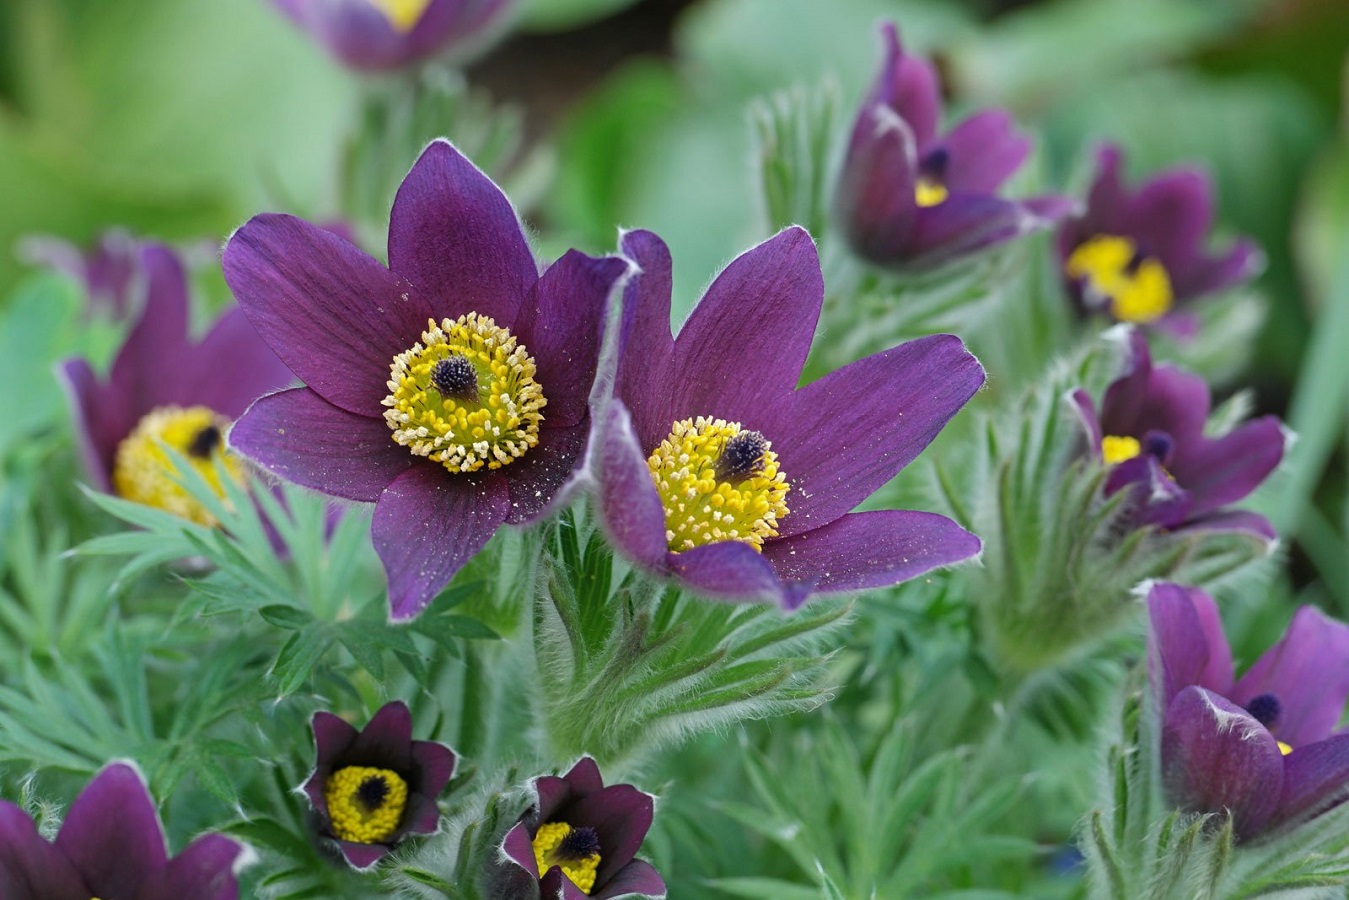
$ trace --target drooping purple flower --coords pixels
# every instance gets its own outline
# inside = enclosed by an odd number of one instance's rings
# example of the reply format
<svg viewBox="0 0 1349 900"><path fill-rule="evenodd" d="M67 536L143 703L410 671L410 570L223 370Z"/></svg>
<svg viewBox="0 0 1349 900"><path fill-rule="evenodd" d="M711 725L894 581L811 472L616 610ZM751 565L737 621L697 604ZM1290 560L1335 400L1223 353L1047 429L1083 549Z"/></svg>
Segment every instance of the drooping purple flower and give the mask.
<svg viewBox="0 0 1349 900"><path fill-rule="evenodd" d="M1277 416L1265 416L1245 423L1223 435L1211 438L1204 433L1210 410L1210 391L1201 377L1167 366L1153 367L1146 340L1138 330L1130 330L1126 372L1105 390L1099 414L1092 398L1081 388L1071 395L1084 425L1091 450L1111 469L1103 486L1107 496L1129 490L1127 501L1137 525L1151 525L1166 529L1245 531L1270 540L1276 536L1269 521L1254 513L1225 508L1250 494L1282 461L1287 435Z"/></svg>
<svg viewBox="0 0 1349 900"><path fill-rule="evenodd" d="M1084 313L1100 312L1114 320L1139 324L1156 324L1178 335L1193 334L1197 322L1184 310L1190 301L1234 286L1251 278L1262 266L1262 256L1253 241L1240 239L1227 252L1212 255L1205 249L1213 223L1213 189L1205 171L1181 167L1160 173L1131 192L1121 181L1122 152L1109 144L1097 150L1097 170L1084 212L1063 222L1056 240L1066 286L1073 300Z"/></svg>
<svg viewBox="0 0 1349 900"><path fill-rule="evenodd" d="M837 592L889 585L970 557L980 550L980 540L940 514L903 510L851 511L914 459L983 383L983 369L957 338L945 334L918 339L859 361L804 387L797 388L823 302L823 281L815 246L807 232L794 226L738 257L716 278L675 339L670 330L671 262L665 243L647 231L625 233L620 248L642 271L626 288L624 336L611 410L596 457L600 519L619 551L650 571L675 577L695 591L723 599L774 600L791 610L813 592Z"/></svg>
<svg viewBox="0 0 1349 900"><path fill-rule="evenodd" d="M437 742L412 739L412 717L406 704L396 700L383 706L360 732L335 714L319 711L311 720L316 746L316 766L303 788L320 820L320 834L335 841L346 860L354 867L364 869L374 865L408 834L433 834L439 826L438 798L452 776L457 758L449 747Z"/></svg>
<svg viewBox="0 0 1349 900"><path fill-rule="evenodd" d="M507 834L501 848L496 896L513 900L577 900L627 897L660 899L667 894L662 878L651 865L635 857L653 820L654 798L629 784L605 786L596 762L585 756L565 776L540 776L533 781L534 805Z"/></svg>
<svg viewBox="0 0 1349 900"><path fill-rule="evenodd" d="M406 67L443 53L461 56L467 51L477 48L503 29L516 4L515 0L272 0L279 9L320 42L343 64L360 71L387 71Z"/></svg>
<svg viewBox="0 0 1349 900"><path fill-rule="evenodd" d="M8 900L88 900L92 897L113 900L235 900L239 896L236 874L252 856L244 845L219 834L202 835L175 857L169 858L162 827L153 801L136 767L126 763L111 763L91 781L71 806L54 843L41 838L32 819L19 807L0 800L0 896Z"/></svg>
<svg viewBox="0 0 1349 900"><path fill-rule="evenodd" d="M1264 831L1310 819L1349 799L1349 734L1333 733L1349 698L1349 626L1328 618L1312 606L1300 607L1284 635L1239 680L1234 677L1232 657L1213 598L1198 590L1164 582L1149 589L1149 678L1161 723L1161 760L1163 781L1170 803L1194 812L1230 811L1237 836L1249 840Z"/></svg>
<svg viewBox="0 0 1349 900"><path fill-rule="evenodd" d="M1011 117L1005 110L985 110L968 117L944 134L939 133L943 108L936 71L928 62L904 53L894 23L882 25L886 59L855 121L835 197L836 216L853 251L875 265L897 268L935 265L1011 239L1020 234L1049 227L1073 208L1070 200L1055 195L1013 201L998 196L999 187L1021 167L1031 150L1030 140L1015 131Z"/></svg>
<svg viewBox="0 0 1349 900"><path fill-rule="evenodd" d="M27 263L49 267L72 278L84 288L91 310L102 311L115 320L124 320L132 313L131 300L135 292L135 279L139 271L140 244L128 233L119 229L110 229L99 236L89 248L81 248L61 238L53 236L36 236L25 239L19 245L19 255Z"/></svg>
<svg viewBox="0 0 1349 900"><path fill-rule="evenodd" d="M232 236L223 256L226 278L252 324L307 386L274 394L255 403L231 431L230 444L281 477L334 496L375 504L372 537L387 573L393 618L415 616L502 525L527 523L543 516L580 458L589 429L588 397L596 371L604 309L611 291L628 270L627 261L568 252L541 275L512 206L498 188L448 143L439 140L428 147L401 185L392 210L387 268L349 243L311 223L285 215L258 215Z"/></svg>

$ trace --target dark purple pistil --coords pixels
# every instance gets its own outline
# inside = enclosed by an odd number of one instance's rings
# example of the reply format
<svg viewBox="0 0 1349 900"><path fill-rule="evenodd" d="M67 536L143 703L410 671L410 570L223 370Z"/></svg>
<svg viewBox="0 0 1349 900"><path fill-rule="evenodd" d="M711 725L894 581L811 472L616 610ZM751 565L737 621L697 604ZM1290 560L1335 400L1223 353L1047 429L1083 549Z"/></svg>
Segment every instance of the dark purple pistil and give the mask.
<svg viewBox="0 0 1349 900"><path fill-rule="evenodd" d="M943 147L938 147L927 153L919 164L919 173L920 177L930 182L942 182L950 160L950 151Z"/></svg>
<svg viewBox="0 0 1349 900"><path fill-rule="evenodd" d="M1281 712L1281 704L1276 695L1269 693L1263 693L1252 698L1246 707L1251 716L1267 728L1272 727L1277 720Z"/></svg>
<svg viewBox="0 0 1349 900"><path fill-rule="evenodd" d="M431 382L443 396L465 399L476 398L478 394L478 384L477 371L471 362L463 355L455 353L437 362L431 372Z"/></svg>
<svg viewBox="0 0 1349 900"><path fill-rule="evenodd" d="M762 471L764 456L768 448L768 442L759 431L741 431L726 442L716 463L714 471L719 481L738 482Z"/></svg>
<svg viewBox="0 0 1349 900"><path fill-rule="evenodd" d="M357 799L367 810L372 812L381 808L391 792L388 783L382 776L373 775L365 778L357 789Z"/></svg>
<svg viewBox="0 0 1349 900"><path fill-rule="evenodd" d="M581 860L600 852L600 844L597 832L594 828L584 826L572 828L562 840L554 851L554 858L560 861L572 862Z"/></svg>
<svg viewBox="0 0 1349 900"><path fill-rule="evenodd" d="M1174 440L1169 434L1159 431L1150 431L1145 435L1141 444L1142 452L1155 458L1164 464L1167 462L1174 448Z"/></svg>
<svg viewBox="0 0 1349 900"><path fill-rule="evenodd" d="M219 428L212 423L196 433L186 447L187 452L190 457L201 459L208 459L222 442L222 434Z"/></svg>

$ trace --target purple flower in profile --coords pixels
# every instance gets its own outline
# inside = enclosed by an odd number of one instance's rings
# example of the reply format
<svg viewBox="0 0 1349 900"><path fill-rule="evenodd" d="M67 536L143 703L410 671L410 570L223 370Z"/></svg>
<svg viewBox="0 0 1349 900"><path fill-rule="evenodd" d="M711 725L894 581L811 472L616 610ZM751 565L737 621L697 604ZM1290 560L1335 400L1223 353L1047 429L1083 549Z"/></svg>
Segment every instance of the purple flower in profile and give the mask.
<svg viewBox="0 0 1349 900"><path fill-rule="evenodd" d="M464 51L476 48L502 29L516 4L514 0L272 0L283 13L316 38L340 61L353 69L374 72L404 68L444 52L462 55Z"/></svg>
<svg viewBox="0 0 1349 900"><path fill-rule="evenodd" d="M535 798L533 805L505 837L501 850L499 882L495 896L517 900L583 900L587 897L603 900L622 897L664 899L667 890L661 877L650 864L634 858L652 823L655 798L628 784L605 787L596 762L585 756L564 776L539 776L531 785Z"/></svg>
<svg viewBox="0 0 1349 900"><path fill-rule="evenodd" d="M437 800L453 773L457 757L449 747L438 742L413 740L411 715L405 703L395 701L383 706L360 732L336 715L321 711L314 714L312 725L316 747L316 767L303 788L320 820L320 833L336 842L347 862L362 870L376 864L407 834L432 834L437 830L439 819Z"/></svg>
<svg viewBox="0 0 1349 900"><path fill-rule="evenodd" d="M107 380L101 380L83 357L62 361L57 372L71 403L77 442L87 474L95 488L172 512L200 524L215 524L214 516L177 483L172 463L161 447L162 442L182 454L207 481L223 492L215 464L218 459L232 476L240 477L239 465L224 449L224 435L230 424L256 398L294 382L292 374L260 338L237 308L224 314L200 342L188 337L188 280L182 263L173 251L159 244L144 244L138 251L136 280L144 287L144 305L114 360Z"/></svg>
<svg viewBox="0 0 1349 900"><path fill-rule="evenodd" d="M236 232L224 252L225 277L256 329L307 386L262 398L235 424L229 443L279 476L333 496L376 504L371 535L389 578L389 602L395 620L414 617L504 523L523 524L543 516L581 457L589 427L588 397L596 371L604 308L629 264L618 257L593 258L571 250L541 275L512 206L498 188L448 143L439 140L428 147L401 185L392 210L387 268L349 243L313 224L285 215L258 215Z"/></svg>
<svg viewBox="0 0 1349 900"><path fill-rule="evenodd" d="M1280 826L1306 821L1349 799L1349 734L1333 733L1349 697L1349 626L1327 618L1312 606L1300 607L1282 639L1267 651L1239 680L1234 677L1232 657L1213 599L1199 590L1160 582L1149 589L1149 677L1160 720L1162 780L1170 803L1192 812L1230 812L1237 835L1247 840Z"/></svg>
<svg viewBox="0 0 1349 900"><path fill-rule="evenodd" d="M113 900L236 900L239 894L236 873L252 856L244 845L219 834L202 835L175 857L168 856L163 829L148 789L135 767L121 762L109 764L88 784L69 809L54 843L40 836L32 819L19 807L0 800L0 896L8 900L88 900L92 897Z"/></svg>
<svg viewBox="0 0 1349 900"><path fill-rule="evenodd" d="M802 388L797 387L821 310L824 286L815 246L807 232L794 226L738 257L717 277L675 339L670 331L671 263L666 245L651 232L627 232L620 247L642 271L626 288L623 338L612 405L597 454L600 520L620 551L650 571L675 577L695 591L723 599L774 600L789 609L799 606L810 592L837 592L889 585L970 557L980 550L980 540L940 514L900 510L850 512L915 458L984 382L983 368L954 336L938 335L915 340L852 364Z"/></svg>
<svg viewBox="0 0 1349 900"><path fill-rule="evenodd" d="M1071 200L1053 195L1013 201L998 196L999 187L1022 166L1032 147L1028 139L1014 130L1010 115L1004 110L986 110L968 117L945 134L938 134L943 109L936 72L929 62L904 54L894 23L884 23L885 61L855 120L835 198L836 214L851 247L859 256L876 265L898 268L934 265L1048 226L1072 210Z"/></svg>
<svg viewBox="0 0 1349 900"><path fill-rule="evenodd" d="M1277 416L1266 416L1247 422L1218 438L1204 433L1210 410L1209 388L1201 377L1167 366L1153 367L1146 340L1138 330L1128 331L1129 351L1126 372L1105 390L1099 414L1091 397L1081 388L1070 396L1080 415L1091 449L1110 469L1103 488L1107 496L1128 490L1127 502L1138 525L1152 525L1165 529L1245 531L1270 540L1276 536L1269 521L1255 513L1224 509L1250 494L1282 461L1287 435Z"/></svg>
<svg viewBox="0 0 1349 900"><path fill-rule="evenodd" d="M81 285L86 292L91 310L103 311L116 320L126 319L131 313L131 299L135 291L135 279L139 271L140 244L128 233L119 229L110 229L99 236L92 246L82 249L61 238L50 236L34 236L21 241L18 252L22 259L30 264L47 266L68 276Z"/></svg>
<svg viewBox="0 0 1349 900"><path fill-rule="evenodd" d="M1178 335L1193 334L1197 322L1182 310L1189 301L1235 286L1254 276L1262 264L1262 256L1252 240L1239 240L1226 252L1211 256L1205 248L1213 220L1212 186L1203 170L1180 168L1163 172L1131 191L1120 182L1121 153L1118 147L1107 145L1098 150L1096 175L1083 213L1064 222L1057 235L1058 252L1069 293L1082 312L1100 312L1117 321L1158 325Z"/></svg>

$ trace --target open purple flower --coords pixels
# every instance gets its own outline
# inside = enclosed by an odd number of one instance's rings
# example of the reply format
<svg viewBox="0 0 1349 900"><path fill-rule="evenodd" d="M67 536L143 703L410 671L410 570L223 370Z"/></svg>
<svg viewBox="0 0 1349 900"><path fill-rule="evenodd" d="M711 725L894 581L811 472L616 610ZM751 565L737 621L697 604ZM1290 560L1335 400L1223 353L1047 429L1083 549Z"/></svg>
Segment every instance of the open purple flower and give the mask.
<svg viewBox="0 0 1349 900"><path fill-rule="evenodd" d="M8 900L88 900L92 897L116 900L234 900L238 897L237 870L247 863L251 854L242 844L216 833L201 836L175 857L169 858L162 826L147 787L135 767L125 763L110 763L88 784L69 809L54 843L41 838L32 819L19 807L0 800L0 896Z"/></svg>
<svg viewBox="0 0 1349 900"><path fill-rule="evenodd" d="M1203 378L1168 366L1153 367L1146 340L1139 331L1129 331L1129 357L1125 373L1105 390L1099 414L1091 397L1081 388L1071 395L1086 430L1091 449L1111 469L1103 486L1107 497L1125 489L1131 492L1127 500L1137 523L1167 529L1243 530L1270 540L1276 536L1269 522L1258 514L1224 509L1252 492L1281 463L1287 434L1276 416L1266 416L1245 423L1219 438L1204 434L1210 410L1210 393Z"/></svg>
<svg viewBox="0 0 1349 900"><path fill-rule="evenodd" d="M957 338L945 334L918 339L859 361L798 390L797 386L823 304L823 281L815 246L807 232L795 226L739 256L717 277L675 340L670 330L671 262L665 243L647 231L625 233L620 247L642 270L626 289L623 338L612 405L596 460L600 519L619 550L648 570L676 577L695 591L725 599L769 599L795 609L811 591L838 592L893 584L978 553L980 540L940 514L902 510L850 512L912 460L983 384L983 369Z"/></svg>
<svg viewBox="0 0 1349 900"><path fill-rule="evenodd" d="M938 134L943 109L936 72L928 62L905 54L893 22L882 25L886 59L855 121L835 197L836 213L852 250L871 263L888 267L926 266L941 263L1033 230L1049 227L1073 208L1070 199L1049 195L1018 201L998 197L999 188L1024 162L1032 148L1029 140L1014 130L1010 115L1004 110L986 110L968 117L945 134Z"/></svg>
<svg viewBox="0 0 1349 900"><path fill-rule="evenodd" d="M439 817L438 798L453 774L456 757L449 747L438 742L413 740L411 715L405 703L395 701L383 706L360 732L336 715L322 711L315 713L312 723L316 746L316 767L303 789L321 820L321 834L336 841L346 861L361 870L377 863L407 834L432 834L438 829Z"/></svg>
<svg viewBox="0 0 1349 900"><path fill-rule="evenodd" d="M98 378L84 358L63 360L57 371L71 402L78 445L88 476L95 488L159 508L201 524L215 524L214 516L177 483L174 468L160 441L182 454L204 478L223 494L215 463L219 460L233 477L242 477L238 464L224 449L224 435L230 424L256 398L294 382L292 374L260 338L237 308L224 314L200 342L189 338L188 278L177 255L164 245L144 244L138 254L136 279L144 286L144 305L115 358L106 381Z"/></svg>
<svg viewBox="0 0 1349 900"><path fill-rule="evenodd" d="M515 0L272 0L281 11L321 42L340 61L351 68L363 71L385 71L403 68L441 53L460 52L478 46L504 26L506 17L515 5Z"/></svg>
<svg viewBox="0 0 1349 900"><path fill-rule="evenodd" d="M414 617L504 523L527 523L544 515L581 456L589 429L588 396L595 376L605 305L629 264L618 257L593 258L572 250L540 274L514 210L499 189L452 146L439 140L428 147L401 185L391 214L388 268L341 238L293 216L257 215L231 237L223 258L226 278L252 324L307 386L274 394L256 402L230 432L230 444L279 476L333 496L375 504L373 542L388 574L390 607L395 620Z"/></svg>
<svg viewBox="0 0 1349 900"><path fill-rule="evenodd" d="M1213 220L1212 187L1204 171L1180 167L1161 173L1130 192L1122 183L1119 169L1123 158L1119 148L1109 144L1098 151L1096 175L1083 214L1065 221L1057 235L1059 255L1069 293L1082 312L1101 312L1115 320L1140 324L1156 323L1179 335L1193 333L1196 321L1182 310L1188 301L1232 287L1252 277L1262 265L1262 256L1252 240L1238 240L1227 252L1211 256L1205 248Z"/></svg>
<svg viewBox="0 0 1349 900"><path fill-rule="evenodd" d="M1231 654L1213 598L1196 589L1161 582L1149 589L1149 676L1158 714L1162 717L1161 760L1163 781L1170 803L1196 813L1230 811L1236 833L1245 840L1282 825L1305 821L1349 799L1349 734L1333 733L1349 697L1349 626L1329 619L1312 606L1300 607L1284 636L1239 679L1235 679Z"/></svg>
<svg viewBox="0 0 1349 900"><path fill-rule="evenodd" d="M53 236L33 236L22 241L19 246L19 254L25 262L49 267L70 277L82 285L88 297L90 309L106 312L114 320L125 320L132 312L131 301L135 286L134 280L139 270L140 244L127 232L117 229L105 231L88 249L82 249L61 238Z"/></svg>
<svg viewBox="0 0 1349 900"><path fill-rule="evenodd" d="M605 787L595 760L584 756L564 777L540 776L532 782L535 804L507 834L501 848L501 863L505 871L500 893L514 900L585 900L586 896L603 900L621 897L664 898L667 890L661 877L650 864L634 858L652 823L655 798L628 784Z"/></svg>

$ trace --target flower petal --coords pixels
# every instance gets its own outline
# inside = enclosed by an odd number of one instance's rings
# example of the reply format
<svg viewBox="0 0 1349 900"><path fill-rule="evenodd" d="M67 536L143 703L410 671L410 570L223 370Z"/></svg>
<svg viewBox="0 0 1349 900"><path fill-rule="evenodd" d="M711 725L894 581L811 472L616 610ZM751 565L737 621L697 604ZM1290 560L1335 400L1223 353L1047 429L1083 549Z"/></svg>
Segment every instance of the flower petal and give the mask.
<svg viewBox="0 0 1349 900"><path fill-rule="evenodd" d="M296 381L295 376L259 336L240 309L236 308L228 311L219 319L194 352L195 367L177 374L182 378L185 402L202 404L231 419L237 418L259 397L288 387Z"/></svg>
<svg viewBox="0 0 1349 900"><path fill-rule="evenodd" d="M631 861L640 847L652 823L654 812L654 797L630 785L622 784L608 787L582 796L567 808L567 821L574 827L587 826L596 829L601 849L601 858L596 877L596 884L603 885Z"/></svg>
<svg viewBox="0 0 1349 900"><path fill-rule="evenodd" d="M1124 233L1138 237L1142 251L1159 259L1169 272L1183 272L1202 255L1205 242L1213 221L1212 188L1207 175L1201 170L1189 168L1175 168L1157 175L1141 186L1130 200Z"/></svg>
<svg viewBox="0 0 1349 900"><path fill-rule="evenodd" d="M949 153L949 161L942 180L945 186L952 192L993 193L1024 163L1031 150L1031 142L1027 137L1017 132L1011 115L1003 109L990 109L971 115L950 131L938 144Z"/></svg>
<svg viewBox="0 0 1349 900"><path fill-rule="evenodd" d="M1237 427L1222 437L1178 445L1175 459L1170 464L1171 473L1192 494L1194 501L1191 515L1201 515L1242 499L1255 490L1282 461L1286 440L1284 428L1275 416L1266 416Z"/></svg>
<svg viewBox="0 0 1349 900"><path fill-rule="evenodd" d="M1071 207L1059 198L1040 198L1038 202L1009 200L988 194L952 192L942 203L917 209L912 227L903 244L901 257L915 265L933 266L1030 232L1050 227Z"/></svg>
<svg viewBox="0 0 1349 900"><path fill-rule="evenodd" d="M60 850L40 836L32 819L21 808L0 800L0 897L22 900L63 900L76 897L82 898L91 894L91 890Z"/></svg>
<svg viewBox="0 0 1349 900"><path fill-rule="evenodd" d="M187 342L188 312L188 282L182 262L172 250L162 245L148 244L141 249L140 264L146 286L145 302L140 314L114 360L109 373L110 392L120 396L133 417L138 418L156 406L181 401L181 384L177 377L179 370L190 364Z"/></svg>
<svg viewBox="0 0 1349 900"><path fill-rule="evenodd" d="M591 422L584 419L576 425L564 428L549 428L546 420L539 434L539 443L521 458L505 468L503 472L510 494L510 507L506 520L507 524L521 524L539 520L571 500L577 486L576 482L568 483L577 469L585 450Z"/></svg>
<svg viewBox="0 0 1349 900"><path fill-rule="evenodd" d="M1191 685L1198 685L1220 695L1229 695L1234 679L1231 651L1224 633L1216 604L1209 595L1198 589L1162 582L1151 586L1146 599L1149 615L1148 667L1159 710L1165 710L1179 691Z"/></svg>
<svg viewBox="0 0 1349 900"><path fill-rule="evenodd" d="M368 870L390 853L392 848L388 844L376 843L360 843L337 839L336 844L348 864L359 870Z"/></svg>
<svg viewBox="0 0 1349 900"><path fill-rule="evenodd" d="M434 741L413 741L411 747L412 768L415 785L415 796L410 797L405 826L407 832L423 834L435 833L439 823L439 809L437 801L453 774L456 756L448 746Z"/></svg>
<svg viewBox="0 0 1349 900"><path fill-rule="evenodd" d="M926 59L907 55L902 47L897 28L893 22L883 22L881 28L885 56L882 66L865 104L883 104L903 118L914 135L918 149L925 149L934 140L942 111L940 90L935 69Z"/></svg>
<svg viewBox="0 0 1349 900"><path fill-rule="evenodd" d="M1321 814L1349 799L1349 734L1340 734L1296 749L1285 758L1284 784L1277 817L1278 824L1302 822Z"/></svg>
<svg viewBox="0 0 1349 900"><path fill-rule="evenodd" d="M619 898L651 898L658 900L666 896L667 890L662 878L650 864L635 858L625 866L599 890L592 895L593 900L619 900Z"/></svg>
<svg viewBox="0 0 1349 900"><path fill-rule="evenodd" d="M722 541L708 544L686 551L667 554L668 566L686 586L697 592L716 599L734 602L775 602L789 610L797 608L805 600L813 586L812 582L785 582L780 579L769 561L749 544L738 541Z"/></svg>
<svg viewBox="0 0 1349 900"><path fill-rule="evenodd" d="M539 881L539 892L541 900L588 900L588 895L577 887L563 872L559 866L552 866Z"/></svg>
<svg viewBox="0 0 1349 900"><path fill-rule="evenodd" d="M1255 538L1271 543L1277 539L1276 532L1268 519L1255 513L1239 510L1230 510L1211 513L1190 519L1174 531L1180 532L1199 531L1234 532L1245 533Z"/></svg>
<svg viewBox="0 0 1349 900"><path fill-rule="evenodd" d="M1202 254L1191 262L1186 269L1176 272L1172 277L1173 289L1179 298L1198 297L1218 292L1237 285L1257 275L1264 264L1264 256L1258 245L1248 239L1240 239L1227 252L1216 255Z"/></svg>
<svg viewBox="0 0 1349 900"><path fill-rule="evenodd" d="M139 900L181 900L188 897L194 900L238 900L239 889L235 874L235 866L248 851L238 842L219 834L208 834L197 839L170 861L163 872L147 880L136 896Z"/></svg>
<svg viewBox="0 0 1349 900"><path fill-rule="evenodd" d="M112 492L111 477L118 445L135 426L135 416L125 398L101 385L85 358L70 358L58 364L56 375L66 395L71 412L73 429L86 475L94 487L105 492Z"/></svg>
<svg viewBox="0 0 1349 900"><path fill-rule="evenodd" d="M669 384L668 371L674 357L674 341L671 328L672 264L670 253L663 241L651 232L638 230L624 233L619 241L620 252L634 263L638 271L625 284L619 354L614 392L628 408L639 447L655 447L669 432L671 425L668 410Z"/></svg>
<svg viewBox="0 0 1349 900"><path fill-rule="evenodd" d="M1095 404L1089 393L1083 389L1079 388L1072 391L1066 398L1077 414L1085 432L1089 448L1099 461L1101 457L1101 451L1103 435L1101 425Z"/></svg>
<svg viewBox="0 0 1349 900"><path fill-rule="evenodd" d="M532 839L524 822L520 822L509 830L502 844L501 852L504 857L528 872L536 881L540 876L537 869L537 863L532 846Z"/></svg>
<svg viewBox="0 0 1349 900"><path fill-rule="evenodd" d="M1101 423L1105 435L1144 437L1150 430L1164 432L1173 439L1177 448L1201 442L1210 407L1210 396L1207 384L1201 377L1169 366L1152 367L1150 353L1141 332L1134 330L1130 332L1131 358L1128 371L1107 388L1102 400Z"/></svg>
<svg viewBox="0 0 1349 900"><path fill-rule="evenodd" d="M341 759L341 766L366 766L391 769L401 773L411 773L413 768L412 749L412 720L409 708L401 701L393 701L382 706L358 734Z"/></svg>
<svg viewBox="0 0 1349 900"><path fill-rule="evenodd" d="M316 766L303 788L314 809L327 816L327 805L323 790L336 762L343 756L357 737L357 730L340 717L325 711L314 712L311 725L315 741Z"/></svg>
<svg viewBox="0 0 1349 900"><path fill-rule="evenodd" d="M598 506L599 520L609 538L622 554L648 569L665 570L668 547L663 506L644 456L637 442L629 413L621 401L615 399L609 408L607 425L598 431L600 445L597 452Z"/></svg>
<svg viewBox="0 0 1349 900"><path fill-rule="evenodd" d="M55 842L56 846L84 876L96 897L135 897L142 879L160 872L167 863L165 841L159 817L141 775L133 766L123 763L114 763L105 767L85 788L70 807Z"/></svg>
<svg viewBox="0 0 1349 900"><path fill-rule="evenodd" d="M917 145L911 127L891 110L882 105L862 108L855 124L835 194L835 213L853 250L864 259L878 265L902 264L907 259L908 241L918 209L915 197L917 170Z"/></svg>

